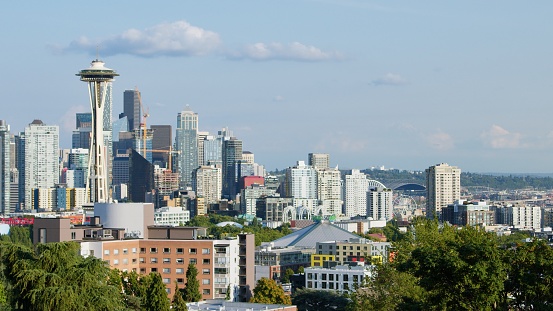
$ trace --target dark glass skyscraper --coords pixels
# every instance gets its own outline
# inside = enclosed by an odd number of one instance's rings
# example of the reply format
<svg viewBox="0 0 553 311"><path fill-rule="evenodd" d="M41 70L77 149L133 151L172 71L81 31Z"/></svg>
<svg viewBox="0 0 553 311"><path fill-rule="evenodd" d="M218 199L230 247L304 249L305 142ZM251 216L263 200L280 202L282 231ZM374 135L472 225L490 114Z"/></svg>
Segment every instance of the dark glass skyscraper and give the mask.
<svg viewBox="0 0 553 311"><path fill-rule="evenodd" d="M223 193L223 197L230 199L234 199L234 197L239 191L238 183L239 181L239 167L238 169L239 162L242 158L242 141L235 138L236 137L230 137L232 138L223 141L222 154L222 173L223 185L222 189Z"/></svg>
<svg viewBox="0 0 553 311"><path fill-rule="evenodd" d="M176 148L178 152L177 156L178 160L177 162L180 181L179 186L183 189L188 186L192 187L192 174L195 169L198 168L198 139L197 135L198 129L198 115L195 113L187 106L183 111L178 114L177 119L176 142Z"/></svg>
<svg viewBox="0 0 553 311"><path fill-rule="evenodd" d="M123 116L127 117L129 124L128 128L130 132L140 128L141 117L140 94L139 90L124 90L124 107Z"/></svg>

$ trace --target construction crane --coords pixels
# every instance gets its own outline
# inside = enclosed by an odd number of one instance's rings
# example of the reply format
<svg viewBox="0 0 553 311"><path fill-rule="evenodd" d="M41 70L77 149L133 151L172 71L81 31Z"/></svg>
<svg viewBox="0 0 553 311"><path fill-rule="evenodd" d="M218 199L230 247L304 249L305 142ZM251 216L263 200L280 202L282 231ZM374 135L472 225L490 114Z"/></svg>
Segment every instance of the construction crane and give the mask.
<svg viewBox="0 0 553 311"><path fill-rule="evenodd" d="M172 148L173 147L169 146L169 150L163 149L148 149L147 151L154 153L168 153L169 157L168 158L168 166L167 170L170 171L172 171L172 154L180 154L180 151L176 150L172 150Z"/></svg>
<svg viewBox="0 0 553 311"><path fill-rule="evenodd" d="M150 115L149 114L149 108L148 110L144 109L142 102L140 93L137 87L135 85L135 93L137 94L140 106L140 108L142 112L143 122L140 123L140 127L142 131L143 154L142 154L146 159L146 140L147 134L146 136L147 128L147 119Z"/></svg>

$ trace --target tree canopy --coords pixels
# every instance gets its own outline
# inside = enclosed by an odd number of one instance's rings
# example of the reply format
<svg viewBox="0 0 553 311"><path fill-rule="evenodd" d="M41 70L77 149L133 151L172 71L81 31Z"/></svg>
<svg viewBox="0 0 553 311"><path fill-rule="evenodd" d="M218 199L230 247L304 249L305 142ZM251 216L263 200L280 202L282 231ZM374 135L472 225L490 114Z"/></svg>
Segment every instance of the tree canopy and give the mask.
<svg viewBox="0 0 553 311"><path fill-rule="evenodd" d="M274 280L262 277L257 283L253 291L253 296L250 300L250 302L255 303L280 304L291 305L291 301L290 296L285 295L284 290Z"/></svg>

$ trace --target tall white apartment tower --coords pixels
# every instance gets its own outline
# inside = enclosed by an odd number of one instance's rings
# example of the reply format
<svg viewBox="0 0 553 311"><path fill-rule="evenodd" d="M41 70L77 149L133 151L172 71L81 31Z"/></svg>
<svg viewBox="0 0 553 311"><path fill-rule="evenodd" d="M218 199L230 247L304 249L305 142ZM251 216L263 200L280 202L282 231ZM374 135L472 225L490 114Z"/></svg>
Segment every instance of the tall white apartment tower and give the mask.
<svg viewBox="0 0 553 311"><path fill-rule="evenodd" d="M10 127L4 120L0 120L0 213L3 214L10 211L10 177L11 167L10 163L11 159L10 154L11 154L10 141Z"/></svg>
<svg viewBox="0 0 553 311"><path fill-rule="evenodd" d="M369 180L365 174L360 172L361 171L357 169L353 169L351 174L345 176L345 215L351 217L359 215L363 216L366 215L367 203L367 193L369 186Z"/></svg>
<svg viewBox="0 0 553 311"><path fill-rule="evenodd" d="M306 165L304 161L298 161L296 166L288 168L286 171L285 187L286 197L293 197L296 199L317 199L317 180L316 171L313 167Z"/></svg>
<svg viewBox="0 0 553 311"><path fill-rule="evenodd" d="M434 165L425 170L426 174L426 189L427 193L426 204L426 216L429 218L440 217L442 209L460 199L460 179L461 171L458 167L449 165L445 163Z"/></svg>
<svg viewBox="0 0 553 311"><path fill-rule="evenodd" d="M194 171L198 166L198 114L192 111L188 105L184 110L177 115L176 141L178 173L179 173L180 187L184 188L188 186L192 186L192 175Z"/></svg>
<svg viewBox="0 0 553 311"><path fill-rule="evenodd" d="M111 88L114 77L119 75L113 70L104 66L104 62L97 59L92 62L90 67L82 70L75 75L80 76L80 80L88 84L89 100L92 112L92 124L90 153L87 183L87 188L90 189L90 202L95 202L106 203L111 202L109 190L109 169L111 161L111 149L110 145L111 139Z"/></svg>
<svg viewBox="0 0 553 311"><path fill-rule="evenodd" d="M367 193L367 216L371 217L375 220L380 220L384 219L387 221L393 219L393 197L392 190L387 188L378 187L370 189Z"/></svg>
<svg viewBox="0 0 553 311"><path fill-rule="evenodd" d="M24 163L25 167L24 185L25 205L25 209L29 210L33 209L31 197L33 189L40 188L52 188L59 183L59 126L47 126L40 120L35 120L25 128L24 137L25 153L25 159Z"/></svg>
<svg viewBox="0 0 553 311"><path fill-rule="evenodd" d="M205 203L210 204L217 203L221 199L222 193L222 172L221 168L216 167L212 165L210 166L201 166L195 170L194 174L193 183L193 188L196 193L196 196L205 198Z"/></svg>
<svg viewBox="0 0 553 311"><path fill-rule="evenodd" d="M330 215L342 215L342 205L341 192L342 186L341 175L340 171L336 168L332 169L329 168L325 169L317 169L317 191L319 203L322 205L326 213Z"/></svg>

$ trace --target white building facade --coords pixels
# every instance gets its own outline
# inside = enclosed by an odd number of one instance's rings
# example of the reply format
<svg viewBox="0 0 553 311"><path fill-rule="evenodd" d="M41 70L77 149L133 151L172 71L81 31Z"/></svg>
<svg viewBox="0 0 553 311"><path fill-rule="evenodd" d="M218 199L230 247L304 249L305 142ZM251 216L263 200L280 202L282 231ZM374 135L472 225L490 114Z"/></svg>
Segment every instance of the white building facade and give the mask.
<svg viewBox="0 0 553 311"><path fill-rule="evenodd" d="M323 207L327 215L342 215L342 207L343 203L341 199L342 195L341 196L342 187L341 172L337 169L317 169L317 189L318 199L320 203Z"/></svg>
<svg viewBox="0 0 553 311"><path fill-rule="evenodd" d="M313 167L306 165L304 161L298 161L296 166L288 168L286 171L286 177L285 184L286 196L289 197L308 199L317 199L317 176L316 171Z"/></svg>
<svg viewBox="0 0 553 311"><path fill-rule="evenodd" d="M351 175L346 175L345 180L345 215L349 217L360 215L365 215L367 208L367 193L369 185L369 181L365 173L361 173L358 169L353 169Z"/></svg>
<svg viewBox="0 0 553 311"><path fill-rule="evenodd" d="M362 287L364 279L371 276L371 266L367 266L361 265L357 266L337 265L336 267L330 268L322 268L316 267L305 268L306 288L313 290L323 290L343 292L353 291L357 288Z"/></svg>
<svg viewBox="0 0 553 311"><path fill-rule="evenodd" d="M391 189L379 187L371 189L367 192L367 216L373 219L378 220L391 220L393 217L393 194Z"/></svg>

